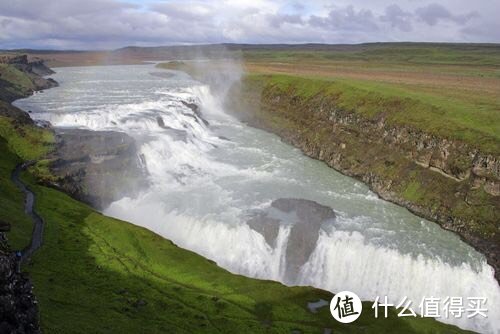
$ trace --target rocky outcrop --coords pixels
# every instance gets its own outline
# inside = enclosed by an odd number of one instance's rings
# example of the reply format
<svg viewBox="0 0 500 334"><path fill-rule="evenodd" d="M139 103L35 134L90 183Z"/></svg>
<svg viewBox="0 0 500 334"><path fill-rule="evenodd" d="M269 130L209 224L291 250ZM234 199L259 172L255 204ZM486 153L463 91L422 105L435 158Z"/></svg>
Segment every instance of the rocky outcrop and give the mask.
<svg viewBox="0 0 500 334"><path fill-rule="evenodd" d="M5 102L1 101L0 102L0 116L8 117L9 118L13 120L16 124L20 125L29 124L33 124L33 121L29 115L30 114L26 112Z"/></svg>
<svg viewBox="0 0 500 334"><path fill-rule="evenodd" d="M30 73L37 76L45 76L56 73L45 65L42 59L37 58L29 60L27 55L5 55L0 57L0 63L8 64L13 66L19 70L23 72Z"/></svg>
<svg viewBox="0 0 500 334"><path fill-rule="evenodd" d="M332 209L309 200L288 198L281 198L272 202L269 208L266 210L254 213L247 223L251 228L262 234L266 241L271 247L275 247L280 227L290 228L286 246L286 263L284 280L293 284L296 280L301 267L305 264L316 247L320 229L325 222L330 222L335 219L336 215Z"/></svg>
<svg viewBox="0 0 500 334"><path fill-rule="evenodd" d="M35 91L56 87L59 84L54 80L50 78L44 78L43 76L49 75L54 73L51 69L44 65L43 60L37 59L29 60L26 55L5 55L0 57L0 64L7 64L10 68L0 69L0 100L9 103L17 99L29 96ZM10 75L6 75L5 70L11 71ZM19 72L12 74L12 69L15 69Z"/></svg>
<svg viewBox="0 0 500 334"><path fill-rule="evenodd" d="M38 59L30 61L26 55L5 55L0 57L0 64L8 65L5 67L0 67L0 116L8 117L12 119L18 124L33 124L29 114L9 104L17 99L26 97L30 95L35 91L56 87L58 85L56 81L50 78L43 78L43 76L55 73L44 65L43 61Z"/></svg>
<svg viewBox="0 0 500 334"><path fill-rule="evenodd" d="M18 271L19 263L19 258L8 249L6 238L4 233L0 231L0 333L40 333L38 321L38 314L37 303L33 293L33 287L26 275Z"/></svg>
<svg viewBox="0 0 500 334"><path fill-rule="evenodd" d="M194 113L196 117L194 117L195 121L197 122L201 121L205 126L209 126L209 122L208 121L204 119L199 106L196 103L188 102L181 100L181 103L188 108ZM189 114L184 114L187 116L192 116Z"/></svg>
<svg viewBox="0 0 500 334"><path fill-rule="evenodd" d="M175 140L186 142L187 142L187 132L188 131L175 129L166 125L162 117L157 115L156 119L158 126L159 126L164 129L167 130L168 134Z"/></svg>
<svg viewBox="0 0 500 334"><path fill-rule="evenodd" d="M134 139L124 133L107 131L94 131L78 129L56 129L56 149L50 158L52 158L51 170L58 180L51 184L60 188L74 197L100 209L107 207L110 203L125 196L132 196L146 185L146 172L137 151Z"/></svg>
<svg viewBox="0 0 500 334"><path fill-rule="evenodd" d="M500 280L500 201L499 197L500 177L500 158L495 154L484 152L463 142L439 137L408 126L397 126L386 121L383 113L376 117L369 118L350 110L344 110L337 107L335 97L322 94L305 97L294 94L293 90L284 90L272 85L262 86L258 90L249 85L244 87L229 101L231 110L235 110L242 119L252 125L276 133L285 141L299 148L308 156L321 160L344 174L361 180L382 198L407 208L415 214L439 223L442 227L458 233L465 241L486 255L488 262L495 268L497 280Z"/></svg>

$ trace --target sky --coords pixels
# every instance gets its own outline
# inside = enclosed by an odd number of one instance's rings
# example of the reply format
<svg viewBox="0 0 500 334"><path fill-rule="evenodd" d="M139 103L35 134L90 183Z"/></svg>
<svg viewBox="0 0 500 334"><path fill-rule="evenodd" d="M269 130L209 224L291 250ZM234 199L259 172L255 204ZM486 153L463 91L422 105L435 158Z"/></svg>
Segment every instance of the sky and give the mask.
<svg viewBox="0 0 500 334"><path fill-rule="evenodd" d="M329 0L296 1L292 0L216 0L210 1L192 0L0 0L0 49L25 48L50 49L113 49L130 45L145 46L190 44L233 43L267 44L272 43L347 43L412 41L417 42L477 42L500 43L500 0Z"/></svg>

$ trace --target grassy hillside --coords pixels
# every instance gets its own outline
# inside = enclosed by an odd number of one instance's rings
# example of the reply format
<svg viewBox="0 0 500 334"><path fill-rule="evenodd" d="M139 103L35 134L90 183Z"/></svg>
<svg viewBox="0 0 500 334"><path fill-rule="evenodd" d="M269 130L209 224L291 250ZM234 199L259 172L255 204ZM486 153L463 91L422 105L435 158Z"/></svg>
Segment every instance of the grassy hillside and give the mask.
<svg viewBox="0 0 500 334"><path fill-rule="evenodd" d="M307 303L322 298L327 300L331 298L331 293L308 287L286 287L279 283L252 279L232 274L200 256L176 246L171 242L143 228L104 216L85 205L56 190L38 185L33 175L25 172L23 179L37 195L36 210L45 219L44 245L24 269L32 279L39 304L42 331L46 333L235 333L323 333L325 328L332 328L334 333L459 333L464 332L455 327L442 324L431 319L397 318L395 310L391 309L389 319L374 319L368 302L364 303L365 312L354 324L344 325L334 322L327 307L313 314L307 308ZM22 160L43 158L53 140L50 133L30 125L19 126L11 119L2 119L0 127L0 218L12 224L13 229L8 235L18 249L31 233L31 227L23 209L23 197L10 180L10 174L15 165Z"/></svg>

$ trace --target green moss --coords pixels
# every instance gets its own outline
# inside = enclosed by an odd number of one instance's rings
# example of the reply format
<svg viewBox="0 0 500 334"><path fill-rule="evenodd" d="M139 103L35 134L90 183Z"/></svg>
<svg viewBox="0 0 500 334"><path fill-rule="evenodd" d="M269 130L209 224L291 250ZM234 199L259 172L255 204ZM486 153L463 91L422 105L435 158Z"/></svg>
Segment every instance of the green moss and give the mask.
<svg viewBox="0 0 500 334"><path fill-rule="evenodd" d="M2 176L0 186L1 197L0 206L0 219L7 222L11 225L11 230L9 233L9 244L14 249L21 249L30 243L32 224L30 220L24 213L24 196L20 190L10 181L10 174L18 163L28 160L38 159L50 150L54 139L51 132L29 125L16 125L14 121L7 117L0 116L0 144Z"/></svg>
<svg viewBox="0 0 500 334"><path fill-rule="evenodd" d="M0 220L9 223L12 228L8 234L9 244L12 249L22 249L29 243L31 235L32 225L31 221L24 213L24 194L10 181L10 174L21 160L18 156L12 153L8 147L7 142L0 136Z"/></svg>
<svg viewBox="0 0 500 334"><path fill-rule="evenodd" d="M50 131L30 125L16 125L14 121L11 118L0 116L0 137L3 137L7 141L9 148L24 160L35 160L47 154L52 148L54 141L54 136Z"/></svg>
<svg viewBox="0 0 500 334"><path fill-rule="evenodd" d="M276 282L252 279L232 274L197 254L180 248L169 241L143 228L108 217L56 190L38 185L33 174L23 173L23 179L37 195L36 210L45 220L44 243L24 270L28 271L32 279L39 304L41 326L44 332L57 333L239 333L290 333L293 329L306 333L320 333L326 328L332 328L335 333L463 333L458 328L440 323L432 319L410 318L397 318L395 309L390 309L388 319L374 319L368 301L363 306L365 311L355 323L346 325L335 322L326 307L314 314L307 310L307 302L332 298L330 293L309 287L287 287ZM17 126L9 119L0 116L0 218L14 225L8 235L15 248L19 248L31 236L31 225L23 210L23 196L10 180L10 174L15 165L22 160L42 158L52 147L53 137L49 132L30 126ZM49 178L46 160L41 160L31 171ZM273 116L275 122L283 128L298 127L294 120L284 120L280 117ZM309 92L313 92L313 87L305 87ZM324 140L324 133L317 140Z"/></svg>
<svg viewBox="0 0 500 334"><path fill-rule="evenodd" d="M32 90L35 88L31 79L27 74L19 70L12 66L5 64L0 64L0 78L14 85L17 90L27 91Z"/></svg>
<svg viewBox="0 0 500 334"><path fill-rule="evenodd" d="M415 181L410 181L407 185L405 189L402 194L403 194L404 198L405 198L411 201L418 201L422 198L421 187L419 182Z"/></svg>
<svg viewBox="0 0 500 334"><path fill-rule="evenodd" d="M29 172L35 176L40 183L45 183L43 184L51 183L55 183L58 181L58 177L54 176L50 170L50 166L53 161L53 159L41 159L36 162L33 166L29 167Z"/></svg>
<svg viewBox="0 0 500 334"><path fill-rule="evenodd" d="M447 66L473 65L477 66L476 71L482 74L486 72L490 76L499 76L494 72L482 71L482 66L498 66L500 62L500 46L493 44L455 44L409 43L374 43L352 46L335 46L329 50L321 47L306 47L284 50L270 49L263 46L259 49L245 50L243 54L245 61L256 61L293 62L299 64L315 62L357 62L366 66L370 65L378 68L387 63L393 70L399 66L407 67L423 65L429 66L434 65L442 67Z"/></svg>

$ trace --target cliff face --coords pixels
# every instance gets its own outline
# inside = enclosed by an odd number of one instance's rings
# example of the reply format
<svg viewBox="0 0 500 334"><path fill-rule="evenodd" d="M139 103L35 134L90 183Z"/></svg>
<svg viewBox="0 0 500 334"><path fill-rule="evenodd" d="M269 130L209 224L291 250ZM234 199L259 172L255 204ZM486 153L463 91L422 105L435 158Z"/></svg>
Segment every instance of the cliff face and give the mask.
<svg viewBox="0 0 500 334"><path fill-rule="evenodd" d="M5 56L0 56L0 63L10 64L15 67L19 70L23 72L32 74L35 76L44 76L56 73L44 64L43 60L37 58L29 60L27 55L13 55L11 56L7 55Z"/></svg>
<svg viewBox="0 0 500 334"><path fill-rule="evenodd" d="M35 91L43 90L57 86L57 82L50 78L43 78L43 76L49 75L54 73L52 70L45 66L42 60L36 59L30 61L26 55L0 55L0 100L9 103L17 99L29 96Z"/></svg>
<svg viewBox="0 0 500 334"><path fill-rule="evenodd" d="M5 116L12 120L17 124L34 124L28 113L13 106L10 103L17 99L29 96L35 91L42 90L58 86L57 82L49 78L43 78L43 76L55 73L44 65L43 61L39 60L29 61L26 55L17 56L13 55L0 55L0 116Z"/></svg>
<svg viewBox="0 0 500 334"><path fill-rule="evenodd" d="M125 196L133 196L146 186L146 170L141 163L134 139L124 133L108 131L94 131L78 129L56 129L56 148L49 158L53 159L49 168L56 179L48 184L64 191L77 199L87 203L99 209L104 209L113 201Z"/></svg>
<svg viewBox="0 0 500 334"><path fill-rule="evenodd" d="M255 83L247 80L241 90L242 94L233 96L231 110L237 111L244 121L277 134L285 141L301 149L306 155L323 161L336 170L363 181L382 198L403 206L418 215L436 222L445 228L458 233L464 240L485 254L490 264L495 268L497 281L500 277L500 239L498 232L500 217L500 158L493 154L487 154L465 143L436 136L408 126L398 126L387 122L383 112L372 118L337 107L334 95L318 94L307 97L297 95L293 92L268 83L256 89Z"/></svg>

